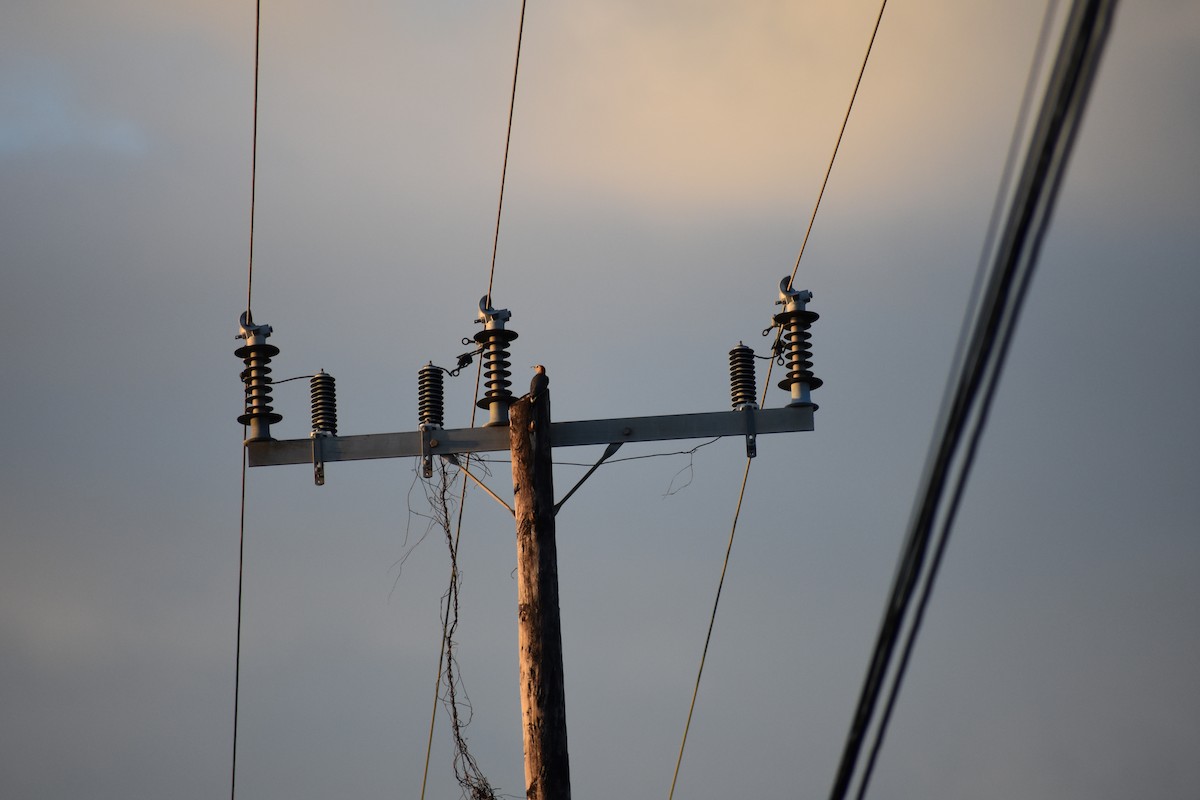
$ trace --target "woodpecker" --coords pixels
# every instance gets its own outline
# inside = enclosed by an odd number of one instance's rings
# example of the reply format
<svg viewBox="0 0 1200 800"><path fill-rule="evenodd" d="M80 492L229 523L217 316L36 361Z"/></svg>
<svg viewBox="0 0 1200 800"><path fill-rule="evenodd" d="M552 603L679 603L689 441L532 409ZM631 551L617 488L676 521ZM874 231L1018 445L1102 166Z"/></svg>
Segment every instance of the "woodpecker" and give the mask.
<svg viewBox="0 0 1200 800"><path fill-rule="evenodd" d="M549 381L547 376L545 366L538 364L533 367L535 374L531 381L529 395L531 403L537 403L547 390Z"/></svg>

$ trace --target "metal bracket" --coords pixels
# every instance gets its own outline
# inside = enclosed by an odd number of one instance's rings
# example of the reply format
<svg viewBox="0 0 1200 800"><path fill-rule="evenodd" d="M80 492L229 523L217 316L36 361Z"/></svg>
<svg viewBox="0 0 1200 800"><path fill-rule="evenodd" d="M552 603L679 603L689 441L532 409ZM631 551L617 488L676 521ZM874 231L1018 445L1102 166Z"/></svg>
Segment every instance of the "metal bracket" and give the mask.
<svg viewBox="0 0 1200 800"><path fill-rule="evenodd" d="M757 454L756 440L757 434L755 428L755 409L747 407L742 412L746 420L746 430L745 434L746 442L746 452L747 458L755 458Z"/></svg>
<svg viewBox="0 0 1200 800"><path fill-rule="evenodd" d="M422 463L422 474L424 478L429 479L433 477L432 458L431 450L438 445L438 441L432 438L432 433L435 429L422 425L419 426L421 451L420 456Z"/></svg>
<svg viewBox="0 0 1200 800"><path fill-rule="evenodd" d="M323 454L322 440L330 437L330 433L314 431L311 435L312 447L312 462L314 473L314 481L316 486L323 486L325 483L325 468Z"/></svg>

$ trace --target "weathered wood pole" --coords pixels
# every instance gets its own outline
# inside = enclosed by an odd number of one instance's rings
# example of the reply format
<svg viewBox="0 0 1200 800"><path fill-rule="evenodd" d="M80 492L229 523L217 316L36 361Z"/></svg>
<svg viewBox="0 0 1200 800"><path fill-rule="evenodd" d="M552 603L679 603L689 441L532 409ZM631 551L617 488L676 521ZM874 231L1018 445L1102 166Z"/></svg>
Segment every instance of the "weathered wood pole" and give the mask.
<svg viewBox="0 0 1200 800"><path fill-rule="evenodd" d="M570 800L570 787L555 533L550 424L550 400L548 391L543 391L533 403L527 396L514 402L509 410L517 542L518 631L525 776L528 800Z"/></svg>

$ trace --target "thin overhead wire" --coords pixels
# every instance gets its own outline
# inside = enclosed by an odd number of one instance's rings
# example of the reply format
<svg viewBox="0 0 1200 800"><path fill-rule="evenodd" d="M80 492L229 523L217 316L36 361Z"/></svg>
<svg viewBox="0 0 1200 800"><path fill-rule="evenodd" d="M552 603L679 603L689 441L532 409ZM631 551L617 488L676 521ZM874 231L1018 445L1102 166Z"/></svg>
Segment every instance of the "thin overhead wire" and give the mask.
<svg viewBox="0 0 1200 800"><path fill-rule="evenodd" d="M260 41L261 0L256 0L255 13L254 71L253 78L251 172L249 237L249 248L247 276L246 308L248 320L251 316L251 306L253 282L256 187L257 141Z"/></svg>
<svg viewBox="0 0 1200 800"><path fill-rule="evenodd" d="M717 613L748 481L752 459L747 458L716 593L687 716L686 722L669 792L668 800L673 798L684 753ZM888 0L882 0L852 93L836 141L805 231L793 271L789 280L794 281L826 187L828 183L870 56ZM766 399L775 360L771 358L768 363L760 407L766 408Z"/></svg>
<svg viewBox="0 0 1200 800"><path fill-rule="evenodd" d="M653 453L616 458L604 459L603 466L624 462L657 458L685 455L693 455L702 448L719 442L722 437L715 437L686 450ZM585 468L590 468L597 465L590 463L567 461L553 461L553 466L571 466ZM511 463L511 459L495 458L477 458L476 461L492 464L497 463Z"/></svg>
<svg viewBox="0 0 1200 800"><path fill-rule="evenodd" d="M1061 44L1030 139L1026 157L975 313L970 339L958 369L951 372L941 415L926 463L891 592L832 791L830 800L843 800L853 780L861 747L872 721L883 684L891 672L888 709L893 707L960 503L1046 231L1115 12L1116 0L1075 0L1067 19ZM891 657L904 629L908 628L900 666L891 671ZM875 729L873 753L877 752L887 731L883 721ZM907 618L908 606L920 585L920 600L912 620ZM857 797L865 797L871 773L864 772ZM931 542L935 553L928 571L924 567Z"/></svg>
<svg viewBox="0 0 1200 800"><path fill-rule="evenodd" d="M686 721L669 793L669 800L673 798L696 704L700 684L714 627L724 582L736 533L738 520L742 507L751 466L752 459L747 458L729 537L712 609Z"/></svg>
<svg viewBox="0 0 1200 800"><path fill-rule="evenodd" d="M526 8L526 1L522 0L520 13L504 151L492 253L488 279L487 296L490 302L493 290L506 182L508 160L510 148ZM449 644L447 640L451 627L451 603L447 602L443 620L442 637L439 649L439 656L420 797L425 800L429 770L443 671L451 667L447 662L446 657ZM452 551L456 556L460 542L468 483L464 480L460 492ZM478 365L472 398L477 397L481 382L483 363L482 358ZM451 566L450 591L454 591L458 577L456 563ZM472 402L470 427L475 427L477 408ZM464 453L463 460L469 462L471 453Z"/></svg>
<svg viewBox="0 0 1200 800"><path fill-rule="evenodd" d="M444 665L445 650L443 646L439 646L439 655L432 710L430 720L420 798L424 800L426 796L427 784L433 739L435 731L438 702L440 695L441 678ZM447 609L443 622L442 645L444 645L445 638L449 623L449 609Z"/></svg>
<svg viewBox="0 0 1200 800"><path fill-rule="evenodd" d="M510 104L507 125L497 212L487 294L490 299L492 293L497 255L507 170L518 80L522 40L526 6L525 0L522 0L515 59L510 97Z"/></svg>
<svg viewBox="0 0 1200 800"><path fill-rule="evenodd" d="M451 548L452 559L447 602L444 612L441 642L439 646L439 656L425 761L423 769L421 800L425 800L433 740L436 728L436 721L443 671L449 667L446 660L448 649L447 639L450 634L452 606L449 596L454 594L458 579L457 562L457 554L461 537L464 510L468 484L464 481L460 491L454 537ZM481 382L482 360L477 370L472 398L477 396ZM477 407L472 403L470 428L475 426ZM472 454L466 453L462 455L463 460L469 462Z"/></svg>
<svg viewBox="0 0 1200 800"><path fill-rule="evenodd" d="M240 695L240 663L242 627L247 471L248 464L245 443L247 426L243 425L243 443L241 447L241 479L239 527L238 580L237 586L234 693L234 704L230 785L230 796L232 800L236 797L236 788ZM253 280L257 136L261 0L256 0L255 11L253 88L251 189L246 304L247 321L251 320L251 307Z"/></svg>
<svg viewBox="0 0 1200 800"><path fill-rule="evenodd" d="M791 276L791 281L794 281L810 235L813 227L818 210L843 138L858 91L861 84L879 27L888 1L884 0L881 4L853 91L840 127L833 151L808 223Z"/></svg>
<svg viewBox="0 0 1200 800"><path fill-rule="evenodd" d="M243 571L244 559L247 459L246 449L243 444L241 458L241 488L239 534L238 570L235 650L234 705L230 791L231 800L236 797L236 783L239 697L240 691L240 662L243 594ZM246 426L243 426L243 440L246 434Z"/></svg>

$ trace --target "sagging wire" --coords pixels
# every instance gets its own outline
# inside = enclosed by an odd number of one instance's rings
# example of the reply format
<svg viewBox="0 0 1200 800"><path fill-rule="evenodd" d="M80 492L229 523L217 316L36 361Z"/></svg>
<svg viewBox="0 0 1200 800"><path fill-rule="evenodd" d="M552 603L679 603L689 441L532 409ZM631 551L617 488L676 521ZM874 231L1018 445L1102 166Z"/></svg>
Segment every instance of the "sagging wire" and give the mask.
<svg viewBox="0 0 1200 800"><path fill-rule="evenodd" d="M304 375L295 376L284 379L271 381L271 386L277 386L284 383L300 380L308 380L316 376L312 374L306 374Z"/></svg>
<svg viewBox="0 0 1200 800"><path fill-rule="evenodd" d="M463 791L463 796L469 800L496 800L497 794L468 748L463 730L470 722L474 713L457 663L455 634L458 626L460 589L457 556L460 538L457 531L453 536L451 531L449 497L453 479L449 475L446 461L439 461L439 481L434 493L435 516L438 525L444 530L453 577L443 598L445 604L442 654L440 658L445 672L444 676L446 692L443 702L450 716L455 753L453 761L456 779ZM461 707L466 709L465 719L460 712Z"/></svg>
<svg viewBox="0 0 1200 800"><path fill-rule="evenodd" d="M695 449L688 453L689 459L687 464L675 473L662 497L665 498L674 496L691 485L694 479L694 461ZM687 479L678 485L676 485L676 480L685 473L687 474Z"/></svg>
<svg viewBox="0 0 1200 800"><path fill-rule="evenodd" d="M434 503L430 483L422 479L421 469L413 469L413 477L406 495L407 516L402 555L390 565L388 571L396 570L396 576L393 581L388 597L389 602L399 584L405 566L412 553L423 543L430 533L438 524L438 520L434 513L426 513L416 510L413 501L413 493L418 484L423 488L427 507L434 508ZM426 524L417 541L410 545L414 517L426 520Z"/></svg>

